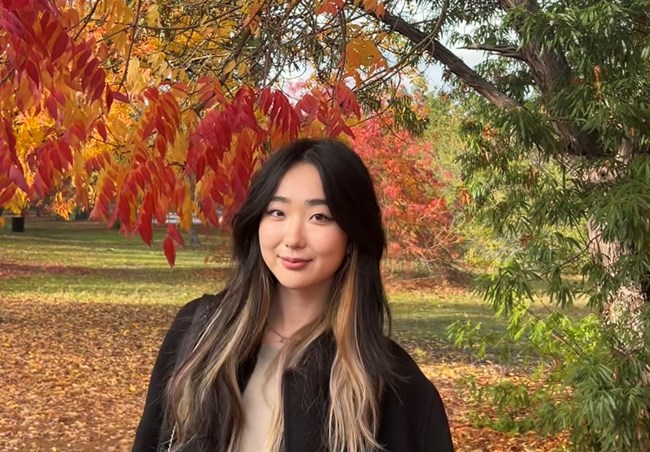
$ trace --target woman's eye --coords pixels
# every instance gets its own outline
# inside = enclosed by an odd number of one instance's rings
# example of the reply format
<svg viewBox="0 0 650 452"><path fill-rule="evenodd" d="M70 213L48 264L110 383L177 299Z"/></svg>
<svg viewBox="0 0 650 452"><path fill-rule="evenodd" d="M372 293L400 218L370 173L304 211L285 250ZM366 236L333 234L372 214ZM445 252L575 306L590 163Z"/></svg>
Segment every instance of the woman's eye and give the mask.
<svg viewBox="0 0 650 452"><path fill-rule="evenodd" d="M332 219L328 216L324 214L318 213L319 214L314 214L312 217L312 219L319 222L323 222L331 220Z"/></svg>
<svg viewBox="0 0 650 452"><path fill-rule="evenodd" d="M281 210L273 209L268 209L266 213L270 216L273 217L279 218L283 216L284 216L283 212L279 211Z"/></svg>

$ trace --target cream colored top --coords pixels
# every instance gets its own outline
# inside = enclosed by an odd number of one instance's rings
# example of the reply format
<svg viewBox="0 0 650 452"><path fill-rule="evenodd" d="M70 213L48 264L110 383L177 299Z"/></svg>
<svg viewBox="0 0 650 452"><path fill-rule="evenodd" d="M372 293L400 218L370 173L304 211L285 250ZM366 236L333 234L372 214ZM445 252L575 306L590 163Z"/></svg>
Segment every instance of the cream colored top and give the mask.
<svg viewBox="0 0 650 452"><path fill-rule="evenodd" d="M259 452L267 450L267 438L271 425L271 419L277 397L278 377L276 359L279 349L263 343L258 354L257 362L244 391L242 398L244 417L244 425L239 445L238 452Z"/></svg>

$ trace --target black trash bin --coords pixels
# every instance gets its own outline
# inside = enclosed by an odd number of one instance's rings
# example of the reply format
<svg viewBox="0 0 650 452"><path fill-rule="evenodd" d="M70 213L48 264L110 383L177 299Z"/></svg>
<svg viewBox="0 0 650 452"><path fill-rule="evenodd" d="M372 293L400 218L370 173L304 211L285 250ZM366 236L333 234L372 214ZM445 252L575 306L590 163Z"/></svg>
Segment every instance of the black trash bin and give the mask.
<svg viewBox="0 0 650 452"><path fill-rule="evenodd" d="M12 217L12 222L11 231L14 232L24 232L25 218L22 216L18 217Z"/></svg>

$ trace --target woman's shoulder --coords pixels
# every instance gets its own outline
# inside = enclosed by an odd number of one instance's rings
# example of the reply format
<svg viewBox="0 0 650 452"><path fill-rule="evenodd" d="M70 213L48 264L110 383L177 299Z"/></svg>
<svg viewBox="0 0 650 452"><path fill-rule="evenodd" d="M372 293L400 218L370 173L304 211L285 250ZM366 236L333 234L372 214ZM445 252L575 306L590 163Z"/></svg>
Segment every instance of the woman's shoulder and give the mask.
<svg viewBox="0 0 650 452"><path fill-rule="evenodd" d="M184 304L178 311L170 328L168 333L175 334L182 334L190 328L198 320L205 321L223 299L224 291L216 294L205 294Z"/></svg>
<svg viewBox="0 0 650 452"><path fill-rule="evenodd" d="M380 433L382 441L389 445L389 450L429 450L453 452L453 446L447 417L444 405L439 393L433 382L427 378L406 350L394 341L388 339L391 353L395 377L387 388L382 403L383 415Z"/></svg>
<svg viewBox="0 0 650 452"><path fill-rule="evenodd" d="M418 399L428 402L439 397L438 392L433 382L425 376L421 369L405 349L392 339L388 338L387 339L392 360L392 368L395 375L391 385L399 397L406 397L410 399Z"/></svg>

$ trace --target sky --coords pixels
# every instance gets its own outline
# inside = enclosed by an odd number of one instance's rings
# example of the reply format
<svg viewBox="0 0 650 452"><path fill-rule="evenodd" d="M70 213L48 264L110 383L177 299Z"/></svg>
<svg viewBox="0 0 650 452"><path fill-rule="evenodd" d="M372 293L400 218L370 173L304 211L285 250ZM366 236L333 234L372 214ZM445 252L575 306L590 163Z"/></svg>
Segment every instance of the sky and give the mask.
<svg viewBox="0 0 650 452"><path fill-rule="evenodd" d="M477 64L485 60L486 56L485 52L466 49L460 49L452 45L445 43L445 46L448 48L460 58L469 66L473 68ZM429 84L429 87L433 90L437 90L445 88L445 84L442 80L442 75L444 67L441 63L435 63L430 65L425 69L424 74Z"/></svg>
<svg viewBox="0 0 650 452"><path fill-rule="evenodd" d="M439 63L433 63L421 68L431 91L444 90L448 85L443 82L442 77L444 66ZM452 44L443 40L443 44L451 51L464 61L468 66L473 68L475 65L485 60L487 56L485 52L481 51L459 48ZM302 71L284 71L283 76L284 83L291 85L307 79L313 72L309 69Z"/></svg>

